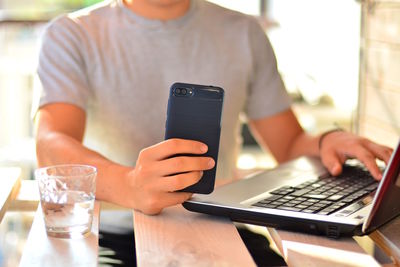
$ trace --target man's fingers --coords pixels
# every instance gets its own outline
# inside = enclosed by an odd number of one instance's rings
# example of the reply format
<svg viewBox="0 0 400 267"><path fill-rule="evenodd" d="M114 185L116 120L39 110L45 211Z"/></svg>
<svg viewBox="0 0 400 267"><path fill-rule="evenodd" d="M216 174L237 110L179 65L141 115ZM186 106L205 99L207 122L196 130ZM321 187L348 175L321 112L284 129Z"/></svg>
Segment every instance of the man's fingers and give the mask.
<svg viewBox="0 0 400 267"><path fill-rule="evenodd" d="M157 189L158 193L154 194L147 199L145 207L142 211L147 214L157 214L161 212L164 208L178 204L180 204L189 199L192 195L192 193L186 192L174 192L183 189L197 182L201 179L204 172L198 171L194 172L184 173L166 177L162 177L158 179L157 184Z"/></svg>
<svg viewBox="0 0 400 267"><path fill-rule="evenodd" d="M207 145L203 143L198 141L181 139L173 138L174 139L169 139L147 148L141 151L139 157L143 160L151 160L153 161L162 160L178 154L202 154L206 153L208 149Z"/></svg>
<svg viewBox="0 0 400 267"><path fill-rule="evenodd" d="M336 176L340 174L342 171L342 165L343 163L341 158L337 155L335 151L331 150L323 153L321 156L322 161L324 165L329 171L332 175Z"/></svg>
<svg viewBox="0 0 400 267"><path fill-rule="evenodd" d="M172 192L184 189L185 188L196 183L200 180L203 175L203 171L193 171L195 172L191 172L183 173L171 176L160 178L159 182L159 186L161 190L165 191Z"/></svg>
<svg viewBox="0 0 400 267"><path fill-rule="evenodd" d="M159 175L164 176L170 175L178 173L188 172L195 171L201 171L211 169L215 166L215 162L212 158L208 157L195 157L181 156L167 159L159 162L157 166L158 171Z"/></svg>
<svg viewBox="0 0 400 267"><path fill-rule="evenodd" d="M172 193L164 192L166 193L161 193L155 194L143 200L145 203L142 208L140 208L141 211L146 214L151 215L155 215L160 213L164 208L178 204L182 203L187 200L192 196L192 193L182 192L176 192Z"/></svg>
<svg viewBox="0 0 400 267"><path fill-rule="evenodd" d="M368 140L366 140L365 145L371 153L372 153L378 158L382 160L383 160L387 165L393 152L393 150L392 148L380 145L379 145Z"/></svg>
<svg viewBox="0 0 400 267"><path fill-rule="evenodd" d="M356 148L352 148L351 151L348 151L349 154L352 153L352 155L360 160L370 172L373 177L378 180L382 179L382 174L376 162L376 158L374 154L372 153L367 149L361 146Z"/></svg>
<svg viewBox="0 0 400 267"><path fill-rule="evenodd" d="M367 155L357 157L363 162L363 163L365 166L370 172L373 177L377 180L378 180L382 179L382 175L381 171L376 163L375 156L374 156L371 154L365 154Z"/></svg>
<svg viewBox="0 0 400 267"><path fill-rule="evenodd" d="M163 205L166 207L172 206L183 203L184 202L189 199L190 199L193 194L192 193L184 192L175 192L171 193L165 193L160 196L164 199L164 201Z"/></svg>

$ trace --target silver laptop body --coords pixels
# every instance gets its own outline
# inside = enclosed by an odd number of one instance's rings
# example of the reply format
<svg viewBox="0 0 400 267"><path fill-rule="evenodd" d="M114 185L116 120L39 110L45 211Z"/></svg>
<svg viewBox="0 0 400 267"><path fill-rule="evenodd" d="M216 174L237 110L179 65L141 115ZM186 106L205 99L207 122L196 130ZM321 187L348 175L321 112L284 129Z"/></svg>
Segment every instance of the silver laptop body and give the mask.
<svg viewBox="0 0 400 267"><path fill-rule="evenodd" d="M301 157L281 165L274 169L261 172L218 188L209 195L202 195L196 194L188 201L182 204L187 210L214 215L228 217L235 221L261 225L316 234L321 234L336 238L342 235L361 235L370 232L400 213L400 184L399 180L400 158L400 150L398 146L385 170L382 181L378 184L367 172L360 167L351 164L351 168L359 168L369 176L363 184L368 184L354 193L346 195L347 186L351 186L353 178L344 185L333 186L331 191L316 190L306 191L314 187L323 189L321 181L338 182L339 178L331 177L319 159L311 157ZM318 210L316 205L321 201L336 203L340 203L332 209L328 207ZM310 196L317 200L311 206L308 201ZM286 199L267 202L278 197L286 197ZM372 203L380 208L375 207L371 213ZM284 203L277 207L273 207L277 203ZM322 212L327 209L331 212ZM386 186L382 188L385 180ZM273 203L272 207L267 203ZM294 202L295 206L290 207ZM366 224L362 227L365 220Z"/></svg>

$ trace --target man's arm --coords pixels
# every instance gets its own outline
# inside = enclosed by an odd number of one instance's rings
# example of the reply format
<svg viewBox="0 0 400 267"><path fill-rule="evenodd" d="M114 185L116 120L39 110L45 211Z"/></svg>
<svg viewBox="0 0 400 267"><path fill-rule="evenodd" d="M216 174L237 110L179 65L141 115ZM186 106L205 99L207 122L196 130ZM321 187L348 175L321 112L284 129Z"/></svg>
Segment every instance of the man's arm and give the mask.
<svg viewBox="0 0 400 267"><path fill-rule="evenodd" d="M203 170L211 169L215 163L210 157L181 157L169 158L174 154L204 154L207 150L207 146L199 142L177 139L168 140L142 150L134 168L121 165L111 161L98 153L83 146L82 141L84 136L86 116L85 111L74 105L62 103L47 104L40 108L36 117L36 148L39 167L59 164L72 163L86 164L95 166L98 170L96 190L96 198L118 204L127 207L137 209L149 214L157 214L165 207L181 203L189 198L192 194L181 192L174 192L195 183L201 178Z"/></svg>
<svg viewBox="0 0 400 267"><path fill-rule="evenodd" d="M380 179L382 175L376 163L377 158L382 160L388 163L390 156L393 151L391 148L374 143L369 140L344 131L332 132L325 136L320 149L319 144L320 135L316 136L311 136L304 132L292 110L290 109L276 115L266 118L249 121L250 129L257 140L263 147L268 147L278 162L283 162L302 155L312 155L321 157L323 163L333 175L337 175L341 173L343 164L347 158L358 158L369 170L376 179Z"/></svg>

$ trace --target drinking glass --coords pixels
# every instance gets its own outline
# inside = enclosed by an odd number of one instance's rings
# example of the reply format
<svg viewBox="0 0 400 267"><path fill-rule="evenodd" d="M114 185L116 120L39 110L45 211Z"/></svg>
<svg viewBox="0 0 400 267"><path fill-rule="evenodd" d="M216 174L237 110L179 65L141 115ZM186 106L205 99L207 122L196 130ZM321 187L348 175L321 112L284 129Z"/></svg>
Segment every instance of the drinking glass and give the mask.
<svg viewBox="0 0 400 267"><path fill-rule="evenodd" d="M70 238L80 236L84 236L90 233L92 224L95 195L97 168L87 165L69 164L67 165L59 165L40 168L35 171L35 177L38 182L40 197L40 202L43 212L46 230L48 236L65 238Z"/></svg>

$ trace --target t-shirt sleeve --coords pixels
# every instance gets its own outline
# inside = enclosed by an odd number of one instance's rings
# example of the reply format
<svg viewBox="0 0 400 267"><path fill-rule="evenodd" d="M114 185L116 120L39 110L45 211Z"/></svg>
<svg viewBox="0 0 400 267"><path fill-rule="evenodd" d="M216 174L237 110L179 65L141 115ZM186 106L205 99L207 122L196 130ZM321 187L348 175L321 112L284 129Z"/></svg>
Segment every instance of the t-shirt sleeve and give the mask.
<svg viewBox="0 0 400 267"><path fill-rule="evenodd" d="M47 104L58 102L73 104L85 110L87 106L90 93L90 89L87 80L84 59L82 55L83 46L82 41L82 33L77 24L70 18L64 16L56 19L48 25L44 31L41 41L37 73L40 81L38 97L34 100L33 107L37 109ZM37 111L33 110L33 114Z"/></svg>
<svg viewBox="0 0 400 267"><path fill-rule="evenodd" d="M249 39L252 57L252 73L250 77L249 92L245 110L246 114L249 119L260 119L266 117L271 116L288 109L291 105L291 101L277 68L277 64L275 55L271 45L264 31L256 20L251 20L249 31Z"/></svg>

